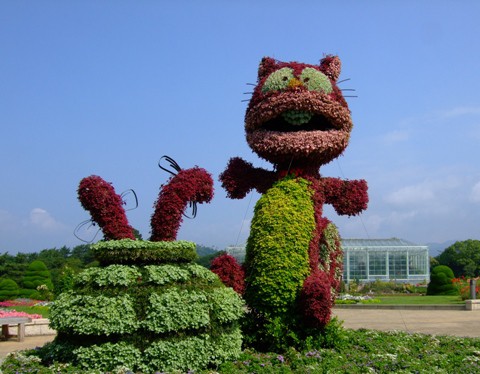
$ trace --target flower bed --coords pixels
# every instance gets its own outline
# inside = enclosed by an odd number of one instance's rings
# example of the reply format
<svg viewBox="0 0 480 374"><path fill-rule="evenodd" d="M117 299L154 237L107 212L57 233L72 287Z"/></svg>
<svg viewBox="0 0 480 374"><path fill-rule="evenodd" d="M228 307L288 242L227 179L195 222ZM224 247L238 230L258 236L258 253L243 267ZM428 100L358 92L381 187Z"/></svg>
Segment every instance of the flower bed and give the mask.
<svg viewBox="0 0 480 374"><path fill-rule="evenodd" d="M463 301L471 298L470 283L470 279L463 276L459 278L454 278L452 281L454 286L458 291ZM478 278L472 278L476 280L476 286L475 290L476 294L476 299L480 299L480 277L476 277Z"/></svg>
<svg viewBox="0 0 480 374"><path fill-rule="evenodd" d="M1 310L0 308L0 318L4 318L21 317L25 317L33 319L39 319L43 318L41 315L37 314L31 314L23 312L21 312L13 310Z"/></svg>

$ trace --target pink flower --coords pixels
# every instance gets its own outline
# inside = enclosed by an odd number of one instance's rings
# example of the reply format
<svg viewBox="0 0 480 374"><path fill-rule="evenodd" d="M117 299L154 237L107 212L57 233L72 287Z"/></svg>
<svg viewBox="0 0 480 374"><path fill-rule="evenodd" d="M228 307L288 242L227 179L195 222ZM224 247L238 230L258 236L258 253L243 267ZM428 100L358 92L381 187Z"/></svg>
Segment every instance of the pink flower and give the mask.
<svg viewBox="0 0 480 374"><path fill-rule="evenodd" d="M28 314L28 313L11 310L0 310L0 318L6 318L21 317L25 317L33 319L39 319L43 318L41 315L37 314Z"/></svg>

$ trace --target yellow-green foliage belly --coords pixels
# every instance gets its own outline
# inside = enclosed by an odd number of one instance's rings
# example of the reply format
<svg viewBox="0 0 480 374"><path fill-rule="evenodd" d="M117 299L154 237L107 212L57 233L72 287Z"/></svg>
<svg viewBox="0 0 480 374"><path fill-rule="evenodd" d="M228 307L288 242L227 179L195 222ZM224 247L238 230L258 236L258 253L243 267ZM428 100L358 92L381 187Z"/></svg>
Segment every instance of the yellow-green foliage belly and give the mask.
<svg viewBox="0 0 480 374"><path fill-rule="evenodd" d="M249 306L253 307L260 311L266 316L272 316L286 313L292 308L305 279L310 272L309 265L308 249L315 228L314 207L312 198L313 192L308 181L301 178L288 177L274 184L259 200L256 205L252 222L250 235L247 244L246 262L247 274L247 288L245 297Z"/></svg>

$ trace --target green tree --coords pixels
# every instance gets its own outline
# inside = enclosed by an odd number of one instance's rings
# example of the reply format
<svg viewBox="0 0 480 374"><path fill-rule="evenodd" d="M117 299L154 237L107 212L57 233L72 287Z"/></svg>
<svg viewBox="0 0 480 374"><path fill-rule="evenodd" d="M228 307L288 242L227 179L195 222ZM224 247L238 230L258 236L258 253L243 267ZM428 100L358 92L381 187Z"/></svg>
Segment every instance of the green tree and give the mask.
<svg viewBox="0 0 480 374"><path fill-rule="evenodd" d="M56 283L55 284L54 293L55 297L57 297L62 293L70 290L73 289L74 283L74 277L77 272L73 269L67 265L65 265L62 269Z"/></svg>
<svg viewBox="0 0 480 374"><path fill-rule="evenodd" d="M473 277L480 276L480 240L467 240L465 241L458 241L446 249L438 256L436 258L441 265L446 265L452 269L456 277L464 276L467 277Z"/></svg>

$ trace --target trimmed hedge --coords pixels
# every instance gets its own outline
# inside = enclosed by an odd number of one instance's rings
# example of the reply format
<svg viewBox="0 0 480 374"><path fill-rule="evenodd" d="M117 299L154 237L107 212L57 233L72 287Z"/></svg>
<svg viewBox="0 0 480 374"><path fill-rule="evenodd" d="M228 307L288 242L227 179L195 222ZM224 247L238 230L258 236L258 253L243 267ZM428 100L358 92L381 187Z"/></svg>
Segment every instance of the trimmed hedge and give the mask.
<svg viewBox="0 0 480 374"><path fill-rule="evenodd" d="M19 294L20 290L18 285L14 280L10 279L1 279L0 282L0 301L9 300L17 298Z"/></svg>
<svg viewBox="0 0 480 374"><path fill-rule="evenodd" d="M164 242L141 241L128 239L122 239L122 240L98 242L91 247L95 257L99 261L101 265L118 264L140 265L170 263L183 263L195 261L197 258L195 243L186 241Z"/></svg>
<svg viewBox="0 0 480 374"><path fill-rule="evenodd" d="M41 260L36 260L29 264L29 265L22 280L23 290L20 291L20 296L38 299L42 299L41 293L37 289L38 286L45 285L48 289L48 291L52 292L54 287L51 278L50 272L47 267Z"/></svg>
<svg viewBox="0 0 480 374"><path fill-rule="evenodd" d="M455 277L452 269L445 265L441 265L433 268L430 278L431 280L427 288L427 295L457 295L458 291L453 284L453 280Z"/></svg>

